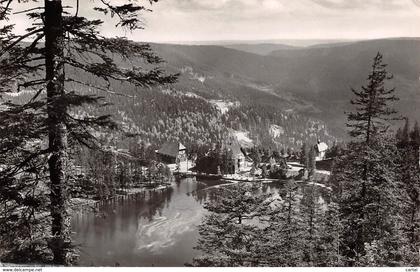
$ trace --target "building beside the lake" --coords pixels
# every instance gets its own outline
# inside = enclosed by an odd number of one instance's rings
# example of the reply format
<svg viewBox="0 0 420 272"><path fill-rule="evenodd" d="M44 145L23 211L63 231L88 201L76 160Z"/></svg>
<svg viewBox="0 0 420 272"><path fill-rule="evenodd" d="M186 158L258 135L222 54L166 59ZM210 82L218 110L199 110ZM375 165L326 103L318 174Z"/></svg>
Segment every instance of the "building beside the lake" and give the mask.
<svg viewBox="0 0 420 272"><path fill-rule="evenodd" d="M231 158L228 162L228 168L233 170L234 173L240 173L241 171L245 171L248 166L249 168L249 163L246 156L243 151L242 152L241 146L236 136L234 135L230 135L225 142L225 147L230 154L231 154Z"/></svg>
<svg viewBox="0 0 420 272"><path fill-rule="evenodd" d="M170 164L182 163L187 161L186 147L181 143L179 142L166 142L157 152L157 154L160 160L165 163Z"/></svg>
<svg viewBox="0 0 420 272"><path fill-rule="evenodd" d="M315 160L317 161L321 161L325 159L326 152L328 149L328 145L326 143L318 141L318 142L314 147L316 154Z"/></svg>

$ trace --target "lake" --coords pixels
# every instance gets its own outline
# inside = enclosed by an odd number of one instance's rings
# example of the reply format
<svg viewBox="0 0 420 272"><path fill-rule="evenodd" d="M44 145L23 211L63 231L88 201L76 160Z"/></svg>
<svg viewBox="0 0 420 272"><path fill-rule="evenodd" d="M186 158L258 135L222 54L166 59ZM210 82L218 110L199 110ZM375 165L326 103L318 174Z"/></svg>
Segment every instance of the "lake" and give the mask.
<svg viewBox="0 0 420 272"><path fill-rule="evenodd" d="M200 223L205 212L203 204L207 198L208 187L215 185L215 181L198 182L190 179L185 179L162 191L150 191L138 194L128 199L112 201L104 203L99 206L99 213L83 212L74 215L72 222L72 229L75 242L80 248L80 266L113 266L117 264L124 266L182 266L193 259L199 252L193 249L197 241L198 233L196 226Z"/></svg>
<svg viewBox="0 0 420 272"><path fill-rule="evenodd" d="M87 266L182 266L189 262L200 253L192 248L197 244L198 235L197 226L207 211L203 207L204 202L210 197L211 187L221 183L217 181L198 182L189 178L173 184L167 190L143 192L123 200L109 201L100 205L98 213L82 212L73 216L72 223L73 237L80 250L80 266ZM263 188L263 193L276 193L283 183L265 184Z"/></svg>

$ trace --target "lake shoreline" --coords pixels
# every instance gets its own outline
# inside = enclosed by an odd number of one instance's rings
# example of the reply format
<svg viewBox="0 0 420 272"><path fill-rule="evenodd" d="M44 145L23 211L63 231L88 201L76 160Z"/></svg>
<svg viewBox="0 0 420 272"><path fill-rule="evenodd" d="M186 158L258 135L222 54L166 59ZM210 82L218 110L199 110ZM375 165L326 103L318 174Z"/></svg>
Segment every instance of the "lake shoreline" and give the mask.
<svg viewBox="0 0 420 272"><path fill-rule="evenodd" d="M155 188L148 188L144 187L140 188L136 188L118 189L119 192L123 191L125 194L117 193L116 192L115 196L100 200L96 200L89 198L71 198L69 206L70 206L70 210L71 214L86 211L95 211L97 207L101 203L114 200L124 199L144 192L153 191L160 191L165 190L172 186L172 184L169 185L162 185Z"/></svg>

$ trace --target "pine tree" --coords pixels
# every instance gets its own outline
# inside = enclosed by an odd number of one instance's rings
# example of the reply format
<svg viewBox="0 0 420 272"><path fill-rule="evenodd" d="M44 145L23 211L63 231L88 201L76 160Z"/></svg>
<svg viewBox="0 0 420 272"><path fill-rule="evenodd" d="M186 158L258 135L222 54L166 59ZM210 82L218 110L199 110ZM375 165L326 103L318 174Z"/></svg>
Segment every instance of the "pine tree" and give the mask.
<svg viewBox="0 0 420 272"><path fill-rule="evenodd" d="M299 205L299 188L294 181L288 181L280 191L280 195L283 200L279 208L270 213L269 225L266 229L263 236L266 240L262 251L266 253L270 266L302 266L304 262L305 235L304 232L307 231L306 227L303 222L302 216Z"/></svg>
<svg viewBox="0 0 420 272"><path fill-rule="evenodd" d="M392 77L386 70L386 65L382 63L382 56L379 52L374 59L372 70L368 78L368 84L359 91L352 90L356 98L350 102L355 106L356 111L348 114L348 126L354 141L349 143L343 155L337 159L332 177L332 181L340 195L340 217L343 228L341 250L346 263L352 265L400 265L404 263L404 255L406 255L407 241L404 236L402 229L404 225L403 214L406 204L403 200L407 197L400 180L396 176L397 171L396 167L398 155L394 140L388 137L386 133L390 125L390 121L396 119L391 103L398 100L394 94L394 89L387 90L384 83ZM372 250L378 246L381 248L381 252Z"/></svg>
<svg viewBox="0 0 420 272"><path fill-rule="evenodd" d="M403 133L401 128L398 128L396 133L395 136L398 142L402 142L403 140Z"/></svg>
<svg viewBox="0 0 420 272"><path fill-rule="evenodd" d="M53 0L40 3L34 2L34 7L24 12L34 23L23 35L14 34L13 25L7 25L0 29L0 70L2 71L1 82L11 83L7 89L2 88L2 92L15 92L25 89L36 92L31 100L25 104L8 103L6 112L9 116L19 116L29 111L36 119L37 128L27 140L40 139L48 143L48 148L39 150L26 148L27 155L21 159L27 164L35 160L48 157L48 166L50 190L51 237L48 244L53 254L53 264L68 264L68 254L71 243L69 228L69 218L67 210L69 169L69 144L80 144L97 149L98 143L91 130L103 128L114 129L116 124L107 116L94 116L76 117L71 110L88 105L94 106L103 105L102 97L95 95L91 92L75 91L90 89L110 95L127 95L113 90L112 86L119 81L128 82L141 88L174 82L176 76L168 76L159 68L148 69L131 65L126 68L119 67L120 61L126 61L134 56L145 61L147 67L156 67L162 60L153 53L149 45L132 42L123 38L108 38L101 36L97 29L101 26L102 20L85 18L79 15L79 0L73 14L66 10L61 0ZM94 11L117 18L117 26L130 30L142 29L140 14L149 8L131 2L105 1L92 2ZM0 12L0 21L13 21L12 3L19 8L21 1L3 0ZM18 119L22 128L28 126L28 120ZM72 71L75 77L69 76L65 71ZM94 79L84 80L88 74ZM119 59L110 57L115 54ZM29 39L29 43L22 42Z"/></svg>
<svg viewBox="0 0 420 272"><path fill-rule="evenodd" d="M300 164L305 165L306 165L307 150L307 146L304 142L301 148L300 155Z"/></svg>
<svg viewBox="0 0 420 272"><path fill-rule="evenodd" d="M308 158L308 178L310 179L314 174L316 170L316 154L315 147L311 147L313 148L310 148Z"/></svg>
<svg viewBox="0 0 420 272"><path fill-rule="evenodd" d="M382 62L383 58L382 54L378 52L374 59L371 72L368 77L368 84L361 87L361 90L351 89L356 98L351 100L351 104L355 106L355 112L348 113L348 121L347 125L351 130L349 135L369 144L373 137L378 134L386 132L390 125L389 121L397 119L393 115L398 113L389 105L399 99L394 95L395 89L387 89L385 86L386 81L392 79L392 75L385 70L387 65Z"/></svg>
<svg viewBox="0 0 420 272"><path fill-rule="evenodd" d="M202 252L201 256L195 258L193 262L193 266L254 266L258 265L261 257L255 247L258 245L259 236L261 232L257 226L248 222L253 222L258 219L265 207L264 202L267 196L261 194L258 186L244 183L240 183L222 187L214 192L212 194L211 200L205 204L205 208L210 212L199 226L199 230L200 236L196 248Z"/></svg>
<svg viewBox="0 0 420 272"><path fill-rule="evenodd" d="M21 158L31 155L25 150L28 146L26 140L32 136L31 134L39 129L36 122L32 122L25 128L20 127L20 122L16 123L16 118L12 113L4 114L0 117L2 121L9 121L5 123L0 122L0 182L1 186L0 191L0 260L4 262L19 263L23 261L30 263L41 262L49 262L50 258L47 244L50 218L46 214L48 213L49 199L40 188L48 186L45 181L46 171L46 158L31 159L28 163L22 162ZM34 121L34 116L30 113L19 114L19 118L29 121Z"/></svg>
<svg viewBox="0 0 420 272"><path fill-rule="evenodd" d="M303 261L309 266L316 266L317 261L317 249L320 244L320 222L322 217L321 208L318 202L318 194L316 191L315 184L311 184L313 185L308 186L304 192L303 198L300 203L300 208L299 208L303 222L302 223L304 231L302 236L304 241L305 246L302 253L303 255Z"/></svg>
<svg viewBox="0 0 420 272"><path fill-rule="evenodd" d="M401 144L405 146L410 144L410 126L409 119L407 118L405 118L405 123L403 128L401 132Z"/></svg>
<svg viewBox="0 0 420 272"><path fill-rule="evenodd" d="M399 149L400 154L398 162L397 177L403 185L406 192L407 199L406 200L407 204L401 207L404 220L404 233L409 242L407 247L406 264L410 264L416 266L420 265L420 256L418 250L420 247L420 177L418 161L418 149L415 149L411 146L401 147Z"/></svg>
<svg viewBox="0 0 420 272"><path fill-rule="evenodd" d="M323 217L321 217L320 228L319 246L317 246L316 251L316 261L315 259L316 266L325 266L332 267L343 266L341 253L340 252L340 247L342 230L343 228L340 221L340 209L338 203L332 202L327 205L327 209Z"/></svg>
<svg viewBox="0 0 420 272"><path fill-rule="evenodd" d="M420 145L420 128L418 122L416 121L414 126L410 134L410 138L413 143L416 146L414 147L419 147Z"/></svg>
<svg viewBox="0 0 420 272"><path fill-rule="evenodd" d="M343 239L341 249L345 262L349 265L379 265L383 266L396 265L402 265L407 243L402 231L405 224L402 216L406 206L404 199L407 197L402 185L396 175L396 169L398 153L392 140L387 138L383 138L371 143L369 147L359 143L350 143L345 154L336 161L335 172L332 177L334 183L338 184L340 195L340 218L343 229L342 235ZM369 246L380 244L383 250L381 255L376 256L375 263L366 263ZM364 172L366 162L370 164L369 171Z"/></svg>
<svg viewBox="0 0 420 272"><path fill-rule="evenodd" d="M258 166L260 164L261 160L261 156L257 148L255 147L253 147L250 152L250 157L253 161L255 166Z"/></svg>
<svg viewBox="0 0 420 272"><path fill-rule="evenodd" d="M406 225L404 232L410 243L407 249L408 253L406 255L407 259L407 263L414 265L418 265L420 261L420 257L418 251L420 247L420 185L419 162L419 147L418 143L419 135L419 128L417 122L415 124L412 131L409 131L409 126L407 120L404 126L405 136L403 139L397 139L397 145L399 153L399 158L397 163L398 167L397 171L398 177L403 185L407 193L408 205L404 206L404 217Z"/></svg>

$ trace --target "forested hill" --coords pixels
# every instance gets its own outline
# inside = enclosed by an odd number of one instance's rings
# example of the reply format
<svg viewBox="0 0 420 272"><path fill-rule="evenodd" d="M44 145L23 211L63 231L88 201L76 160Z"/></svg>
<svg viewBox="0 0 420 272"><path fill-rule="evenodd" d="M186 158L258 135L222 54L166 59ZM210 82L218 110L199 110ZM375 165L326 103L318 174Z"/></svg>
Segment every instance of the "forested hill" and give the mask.
<svg viewBox="0 0 420 272"><path fill-rule="evenodd" d="M388 70L394 74L394 79L390 82L397 90L397 95L401 98L400 102L396 105L401 114L414 118L420 114L420 110L417 106L420 101L420 40L415 38L401 38L339 43L299 48L276 50L268 56L263 56L242 51L218 46L202 46L168 45L156 44L153 49L167 61L167 68L176 71L181 71L183 75L177 85L181 89L188 89L205 97L227 97L246 103L250 101L260 105L270 105L284 109L292 109L300 113L325 121L335 134L344 135L344 111L349 110L350 89L359 87L366 82L366 76L371 68L371 60L379 50L384 56L384 62L389 64Z"/></svg>
<svg viewBox="0 0 420 272"><path fill-rule="evenodd" d="M358 88L366 82L366 75L371 71L371 59L379 52L383 53L384 63L388 64L387 70L394 75L389 87L396 87L396 95L402 99L395 105L401 114L414 119L420 114L419 104L420 100L420 39L410 38L395 39L364 41L348 44L340 44L328 47L314 47L301 50L285 51L281 49L270 54L287 67L283 74L283 78L288 78L282 82L283 88L288 89L297 96L306 100L312 100L321 111L320 118L328 122L342 120L344 116L343 111L349 109L350 105L348 102L352 94L350 88Z"/></svg>
<svg viewBox="0 0 420 272"><path fill-rule="evenodd" d="M221 143L227 139L229 131L241 132L252 140L253 144L261 145L267 148L285 149L290 147L296 150L306 141L314 143L319 138L332 144L336 139L330 135L326 126L323 122L292 112L286 112L276 107L264 106L256 104L245 105L238 102L230 102L222 100L210 100L188 92L168 88L161 90L151 90L147 89L133 91L134 98L119 96L108 97L114 104L96 109L88 109L88 111L94 111L99 114L111 113L122 125L123 131L139 135L133 139L153 145L157 148L166 141L180 141L190 149L195 150L201 146L208 148L214 144ZM122 147L128 148L129 141L123 141L119 140L118 144ZM83 111L87 109L79 109Z"/></svg>
<svg viewBox="0 0 420 272"><path fill-rule="evenodd" d="M242 132L255 143L278 148L289 147L297 147L304 141L315 142L317 138L332 143L336 138L344 135L344 112L348 107L352 87L356 88L364 84L371 65L371 60L377 51L384 53L384 61L389 64L389 70L395 74L392 83L401 99L397 106L402 114L415 118L420 111L417 107L420 99L420 39L395 39L315 46L304 48L289 48L272 52L270 56L264 56L220 46L197 46L154 44L152 46L156 53L165 60L163 68L171 73L180 73L178 83L159 89L141 89L123 84L112 83L112 89L126 94L121 96L98 92L113 104L95 109L76 109L76 115L88 111L114 115L115 119L121 122L125 131L137 134L136 141L143 141L158 146L168 140L180 140L188 146L205 145L220 142L225 138L229 128ZM72 70L67 70L67 75L89 81L84 74L75 75ZM30 94L22 94L12 98L24 101ZM89 93L89 88L70 84L68 88L80 88ZM134 57L130 60L135 64L144 65ZM126 143L118 138L115 142L126 147Z"/></svg>
<svg viewBox="0 0 420 272"><path fill-rule="evenodd" d="M87 114L111 114L121 127L116 133L106 134L106 142L121 148L129 148L134 143L142 142L151 145L150 150L154 150L167 141L180 141L193 151L197 151L199 147L210 148L212 144L221 143L227 139L229 131L244 135L251 140L251 144L261 145L266 148L285 149L290 147L296 150L306 141L314 143L319 138L332 144L335 138L330 135L326 126L323 122L289 111L283 111L281 108L256 104L242 104L238 102L208 99L189 92L189 89L176 90L175 88L161 89L136 89L131 86L123 85L116 89L123 89L128 96L118 96L99 92L96 94L104 96L111 104L97 108L82 108L74 109L73 113L75 116ZM23 102L28 101L34 92L25 92L7 98ZM127 138L126 135L136 136Z"/></svg>

